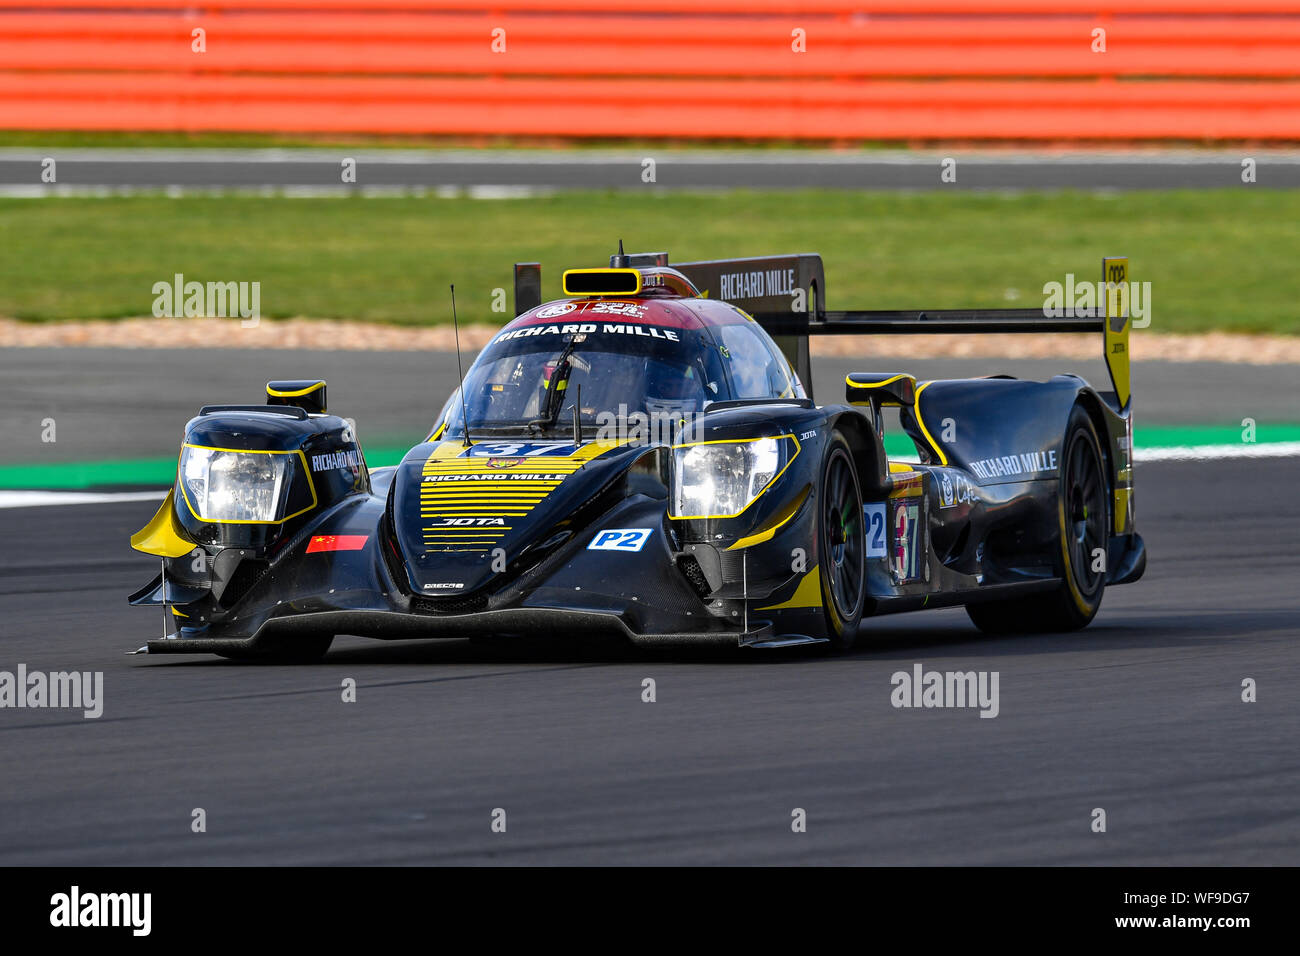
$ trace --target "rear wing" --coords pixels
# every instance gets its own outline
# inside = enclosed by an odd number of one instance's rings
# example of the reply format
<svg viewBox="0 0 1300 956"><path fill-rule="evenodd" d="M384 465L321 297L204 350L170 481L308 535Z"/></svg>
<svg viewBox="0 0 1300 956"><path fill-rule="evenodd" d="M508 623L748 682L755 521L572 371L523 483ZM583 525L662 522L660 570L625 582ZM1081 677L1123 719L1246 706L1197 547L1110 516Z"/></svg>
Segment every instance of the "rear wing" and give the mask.
<svg viewBox="0 0 1300 956"><path fill-rule="evenodd" d="M1132 324L1129 309L1128 261L1126 257L1107 257L1102 259L1102 278L1096 306L1078 310L1069 302L1059 308L880 310L834 311L817 309L820 299L810 299L814 308L799 310L789 308L752 310L730 298L726 301L746 309L779 343L807 388L811 370L807 355L808 335L1027 333L1102 333L1105 359L1120 412L1130 403L1131 391L1129 336ZM797 351L790 350L784 343L798 341Z"/></svg>
<svg viewBox="0 0 1300 956"><path fill-rule="evenodd" d="M1130 388L1128 259L1120 256L1102 259L1102 284L1097 306L1081 310L1066 302L1061 308L828 311L825 307L825 277L820 255L808 253L750 258L673 263L671 267L685 275L699 289L701 296L720 299L749 313L775 340L812 396L809 335L846 334L1102 333L1104 355L1121 412L1130 402ZM516 315L541 303L540 264L519 262L515 267ZM619 263L629 267L669 266L667 252L628 254Z"/></svg>

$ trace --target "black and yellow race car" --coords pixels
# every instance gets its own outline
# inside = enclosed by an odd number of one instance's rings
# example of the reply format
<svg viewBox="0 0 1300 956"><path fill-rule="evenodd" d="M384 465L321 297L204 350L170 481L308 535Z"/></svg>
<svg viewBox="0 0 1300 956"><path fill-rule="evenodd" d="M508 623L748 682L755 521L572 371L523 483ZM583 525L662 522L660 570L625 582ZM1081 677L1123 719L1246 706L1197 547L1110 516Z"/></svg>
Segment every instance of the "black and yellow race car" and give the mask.
<svg viewBox="0 0 1300 956"><path fill-rule="evenodd" d="M340 633L387 639L596 632L648 643L715 641L758 649L815 642L848 648L875 615L960 604L984 631L1075 629L1093 620L1106 586L1137 580L1145 568L1145 548L1134 526L1127 311L1115 296L1085 314L1053 316L1038 310L829 312L820 257L807 254L669 265L663 253L623 255L604 268L568 270L562 300L540 302L540 265L515 265L516 316L483 349L423 440L395 467L369 469L350 421L327 412L324 381L271 382L264 404L206 406L186 425L174 488L132 546L161 559L160 575L130 598L131 604L169 607L176 632L147 644L148 653L213 653L235 658L313 659ZM818 406L810 396L809 335L973 331L1094 331L1104 343L1114 389L1101 392L1073 374L1029 382L1004 376L919 383L906 371L849 374L842 402ZM916 448L915 461L889 461L882 442L887 407ZM1127 261L1109 259L1103 277L1116 289L1127 281Z"/></svg>

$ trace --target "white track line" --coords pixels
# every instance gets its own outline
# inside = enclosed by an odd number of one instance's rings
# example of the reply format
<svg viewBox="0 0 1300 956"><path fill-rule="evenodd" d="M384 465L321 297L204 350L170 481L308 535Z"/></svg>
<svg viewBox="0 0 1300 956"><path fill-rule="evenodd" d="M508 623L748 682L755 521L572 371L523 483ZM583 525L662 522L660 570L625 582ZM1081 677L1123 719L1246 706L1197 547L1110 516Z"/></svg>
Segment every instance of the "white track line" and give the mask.
<svg viewBox="0 0 1300 956"><path fill-rule="evenodd" d="M289 185L251 186L163 185L135 186L81 186L57 184L0 184L0 198L14 199L79 198L99 199L140 195L161 196L174 199L201 196L216 198L231 197L276 197L292 199L345 199L355 196L374 199L405 199L434 197L442 199L468 198L474 200L526 199L554 195L561 190L553 187L514 184L457 186L405 186Z"/></svg>
<svg viewBox="0 0 1300 956"><path fill-rule="evenodd" d="M1300 456L1300 441L1252 443L1188 446L1174 446L1147 448L1137 447L1134 451L1134 461L1139 462L1227 459L1242 458L1267 458Z"/></svg>
<svg viewBox="0 0 1300 956"><path fill-rule="evenodd" d="M110 493L54 491L0 491L0 509L60 505L91 504L136 501L160 500L167 494L166 490Z"/></svg>
<svg viewBox="0 0 1300 956"><path fill-rule="evenodd" d="M1134 462L1188 461L1222 459L1300 457L1300 441L1283 442L1137 448L1134 453ZM0 491L0 509L64 505L93 504L138 501L159 501L165 496L166 490L112 493L56 491ZM893 456L894 461L916 461L915 457Z"/></svg>

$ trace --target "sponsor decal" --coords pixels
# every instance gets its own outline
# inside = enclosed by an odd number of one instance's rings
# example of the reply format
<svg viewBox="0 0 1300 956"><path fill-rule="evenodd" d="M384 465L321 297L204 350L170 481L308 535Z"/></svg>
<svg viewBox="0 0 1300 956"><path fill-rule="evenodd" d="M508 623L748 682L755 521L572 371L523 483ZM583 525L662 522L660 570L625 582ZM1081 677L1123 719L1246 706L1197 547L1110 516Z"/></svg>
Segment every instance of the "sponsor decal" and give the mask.
<svg viewBox="0 0 1300 956"><path fill-rule="evenodd" d="M523 457L515 457L511 458L501 457L491 457L487 463L487 467L491 469L503 469L515 467L526 463L528 459Z"/></svg>
<svg viewBox="0 0 1300 956"><path fill-rule="evenodd" d="M911 473L893 475L892 480L894 486L889 498L918 497L924 493L924 478L920 473L910 472Z"/></svg>
<svg viewBox="0 0 1300 956"><path fill-rule="evenodd" d="M566 335L589 334L596 331L597 325L593 323L585 323L581 324L549 325L532 325L510 330L502 333L494 341L499 342L517 338L544 335Z"/></svg>
<svg viewBox="0 0 1300 956"><path fill-rule="evenodd" d="M588 546L588 550L628 551L639 552L648 540L653 529L647 528L637 529L608 529L600 531Z"/></svg>
<svg viewBox="0 0 1300 956"><path fill-rule="evenodd" d="M814 429L807 431L803 432L799 437L801 441L805 441L817 435L817 431Z"/></svg>
<svg viewBox="0 0 1300 956"><path fill-rule="evenodd" d="M427 583L423 585L423 590L444 589L448 589L457 590L465 588L464 582L442 582L440 583Z"/></svg>
<svg viewBox="0 0 1300 956"><path fill-rule="evenodd" d="M305 553L314 553L338 551L357 551L364 548L368 540L368 535L320 535L312 536Z"/></svg>
<svg viewBox="0 0 1300 956"><path fill-rule="evenodd" d="M654 326L628 325L604 323L601 331L610 334L623 334L657 338L675 342L680 341L678 333L672 329L664 329Z"/></svg>
<svg viewBox="0 0 1300 956"><path fill-rule="evenodd" d="M486 481L491 482L514 481L553 481L558 482L566 478L568 474L559 474L524 472L510 472L503 474L485 473L481 474L465 474L425 475L422 479L423 483L465 482Z"/></svg>
<svg viewBox="0 0 1300 956"><path fill-rule="evenodd" d="M944 472L939 483L941 508L949 508L961 504L973 504L978 501L973 484L960 473Z"/></svg>
<svg viewBox="0 0 1300 956"><path fill-rule="evenodd" d="M644 315L645 306L633 302L601 301L589 306L586 311L592 313L619 315L637 318Z"/></svg>
<svg viewBox="0 0 1300 956"><path fill-rule="evenodd" d="M541 318L551 318L566 314L575 310L577 306L573 303L563 303L545 307L537 311L535 315Z"/></svg>
<svg viewBox="0 0 1300 956"><path fill-rule="evenodd" d="M868 558L884 558L888 556L888 550L886 540L886 502L872 502L864 505L864 515Z"/></svg>
<svg viewBox="0 0 1300 956"><path fill-rule="evenodd" d="M547 335L590 334L598 331L605 334L620 334L656 338L674 342L681 341L677 330L650 325L611 323L585 323L568 325L538 325L528 326L504 332L495 338L494 343L518 338Z"/></svg>
<svg viewBox="0 0 1300 956"><path fill-rule="evenodd" d="M736 273L723 273L720 277L720 298L727 301L737 298L756 298L765 296L790 295L795 287L795 268L759 270Z"/></svg>
<svg viewBox="0 0 1300 956"><path fill-rule="evenodd" d="M335 469L357 471L361 466L360 453L354 450L336 452L311 456L312 471L321 471Z"/></svg>
<svg viewBox="0 0 1300 956"><path fill-rule="evenodd" d="M487 518L483 517L449 518L444 518L430 526L431 529L442 527L477 527L504 526L504 518L498 517Z"/></svg>
<svg viewBox="0 0 1300 956"><path fill-rule="evenodd" d="M990 480L998 478L1023 476L1030 478L1038 476L1045 472L1055 471L1057 467L1057 450L1028 452L974 461L970 463L970 469L980 480Z"/></svg>

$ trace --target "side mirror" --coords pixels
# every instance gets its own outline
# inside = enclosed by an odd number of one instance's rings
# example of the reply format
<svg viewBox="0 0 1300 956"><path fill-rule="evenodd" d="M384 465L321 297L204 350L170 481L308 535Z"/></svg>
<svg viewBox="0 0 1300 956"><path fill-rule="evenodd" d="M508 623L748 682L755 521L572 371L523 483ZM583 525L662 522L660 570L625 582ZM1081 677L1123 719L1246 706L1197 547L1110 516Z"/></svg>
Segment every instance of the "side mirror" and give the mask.
<svg viewBox="0 0 1300 956"><path fill-rule="evenodd" d="M915 405L916 378L908 373L850 373L846 379L846 401L853 405L898 406L911 406Z"/></svg>
<svg viewBox="0 0 1300 956"><path fill-rule="evenodd" d="M916 378L908 373L851 373L846 378L846 401L853 406L870 406L872 420L878 435L883 435L883 420L881 409L886 406L911 407L915 406Z"/></svg>

